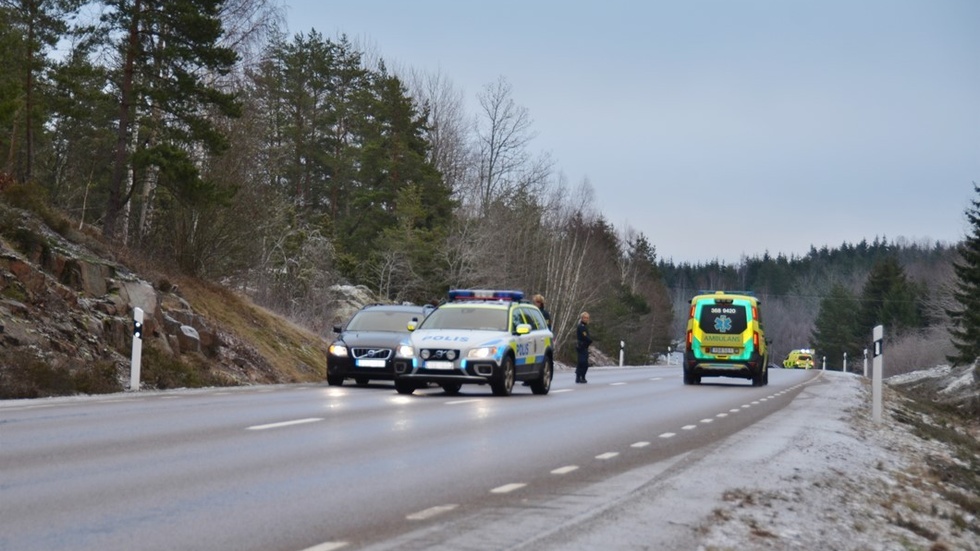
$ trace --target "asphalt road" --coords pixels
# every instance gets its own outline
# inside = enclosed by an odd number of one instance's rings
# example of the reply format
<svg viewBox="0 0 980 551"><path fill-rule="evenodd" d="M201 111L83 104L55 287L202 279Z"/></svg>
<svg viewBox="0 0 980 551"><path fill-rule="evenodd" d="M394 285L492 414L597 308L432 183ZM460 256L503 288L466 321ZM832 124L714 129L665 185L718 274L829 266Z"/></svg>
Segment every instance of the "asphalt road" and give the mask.
<svg viewBox="0 0 980 551"><path fill-rule="evenodd" d="M125 394L98 397L0 402L0 550L143 550L328 551L334 549L531 549L557 545L559 528L596 516L649 479L679 466L687 455L705 449L787 406L816 372L773 369L768 387L756 388L739 379L705 379L701 386L683 386L679 367L660 367L591 369L588 385L575 385L572 373L559 372L548 396L533 396L527 387L516 386L513 397L492 397L489 387L465 386L459 396L448 396L436 387L404 397L384 382L367 386L294 385Z"/></svg>

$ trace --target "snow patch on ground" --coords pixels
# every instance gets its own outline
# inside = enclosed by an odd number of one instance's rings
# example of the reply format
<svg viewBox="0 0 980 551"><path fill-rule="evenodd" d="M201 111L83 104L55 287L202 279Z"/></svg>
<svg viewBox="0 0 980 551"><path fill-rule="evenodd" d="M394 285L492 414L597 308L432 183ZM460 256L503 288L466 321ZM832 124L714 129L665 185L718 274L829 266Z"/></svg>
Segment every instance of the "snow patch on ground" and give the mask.
<svg viewBox="0 0 980 551"><path fill-rule="evenodd" d="M701 551L741 550L826 549L863 551L980 549L977 532L968 529L979 521L944 498L942 482L931 475L927 461L956 461L946 444L913 436L907 424L896 422L893 411L901 405L899 396L885 388L885 414L880 424L870 418L870 383L864 378L836 372L824 372L823 383L810 384L795 402L808 403L809 415L793 405L788 418L773 427L782 432L770 435L783 440L788 436L793 444L782 449L778 457L735 452L733 467L744 473L746 468L757 474L723 491L722 502L703 523L697 549ZM768 421L751 430L765 431ZM904 378L915 381L915 373ZM739 437L732 442L745 444Z"/></svg>

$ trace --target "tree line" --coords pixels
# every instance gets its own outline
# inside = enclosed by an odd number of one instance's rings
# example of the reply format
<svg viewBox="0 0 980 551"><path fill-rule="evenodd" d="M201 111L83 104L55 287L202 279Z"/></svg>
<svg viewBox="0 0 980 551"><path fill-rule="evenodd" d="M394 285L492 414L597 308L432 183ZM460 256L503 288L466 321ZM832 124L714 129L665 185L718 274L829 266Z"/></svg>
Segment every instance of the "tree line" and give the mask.
<svg viewBox="0 0 980 551"><path fill-rule="evenodd" d="M421 303L441 299L449 288L480 287L517 288L546 296L558 337L570 350L579 312L592 309L597 331L627 342L631 358L640 362L667 345L671 305L657 268L655 247L645 235L611 226L593 207L591 186L566 182L548 156L533 151L534 123L504 77L488 83L478 94L478 113L466 113L462 95L445 76L390 70L382 58L360 49L345 36L329 38L314 30L288 35L277 6L266 0L0 0L0 53L7 66L0 78L0 147L5 183L34 188L81 227L96 227L110 242L165 266L240 289L260 303L325 334L333 324L331 304L339 284L365 285L384 301Z"/></svg>
<svg viewBox="0 0 980 551"><path fill-rule="evenodd" d="M965 273L952 268L964 250L877 241L812 251L803 258L746 258L736 266L661 263L651 238L629 227L616 228L595 210L590 182L569 183L548 155L534 151L534 123L504 76L487 83L477 95L476 113L467 112L465 98L445 75L391 69L380 55L363 50L343 35L331 39L316 31L288 34L278 4L265 0L0 0L0 55L6 62L0 77L0 185L33 189L83 228L95 227L111 242L158 264L242 290L257 302L323 334L333 325L331 306L338 285L364 285L385 301L421 303L441 299L451 287L517 288L545 295L563 357L573 357L574 328L581 310L591 311L596 342L612 352L624 341L627 362L643 364L677 344L690 296L699 288L755 289L767 303L767 326L785 352L805 343L836 353L857 351L869 320L887 319L905 334L977 323L970 312L956 309L973 294L941 292L942 283L970 277L979 260L965 253Z"/></svg>

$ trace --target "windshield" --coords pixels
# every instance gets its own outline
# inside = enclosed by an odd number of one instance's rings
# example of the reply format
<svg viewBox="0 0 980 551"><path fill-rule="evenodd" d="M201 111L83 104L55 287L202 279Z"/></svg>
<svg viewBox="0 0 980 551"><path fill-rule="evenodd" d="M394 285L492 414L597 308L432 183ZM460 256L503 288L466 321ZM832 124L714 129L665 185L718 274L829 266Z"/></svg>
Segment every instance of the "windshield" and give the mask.
<svg viewBox="0 0 980 551"><path fill-rule="evenodd" d="M407 324L414 319L418 320L423 317L421 313L406 311L364 310L355 315L346 328L347 331L374 331L407 332Z"/></svg>
<svg viewBox="0 0 980 551"><path fill-rule="evenodd" d="M739 334L746 330L747 324L746 307L732 303L722 304L703 303L701 307L698 321L703 332L711 334Z"/></svg>
<svg viewBox="0 0 980 551"><path fill-rule="evenodd" d="M428 316L420 328L429 329L456 329L479 330L507 331L509 318L507 310L498 308L443 307L436 310Z"/></svg>

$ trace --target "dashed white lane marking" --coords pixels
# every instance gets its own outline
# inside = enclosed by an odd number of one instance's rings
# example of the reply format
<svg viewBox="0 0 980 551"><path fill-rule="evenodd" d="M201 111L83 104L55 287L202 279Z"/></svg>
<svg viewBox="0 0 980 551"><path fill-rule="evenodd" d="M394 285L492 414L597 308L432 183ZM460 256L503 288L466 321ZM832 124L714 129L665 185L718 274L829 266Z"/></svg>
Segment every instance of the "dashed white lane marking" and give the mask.
<svg viewBox="0 0 980 551"><path fill-rule="evenodd" d="M645 441L642 441L631 444L631 447L636 448L640 448L645 447L650 445L650 442Z"/></svg>
<svg viewBox="0 0 980 551"><path fill-rule="evenodd" d="M741 410L740 409L740 408L729 409L729 413L736 413Z"/></svg>
<svg viewBox="0 0 980 551"><path fill-rule="evenodd" d="M499 494L503 493L507 493L515 491L526 486L526 484L522 483L511 483L492 489L490 493L495 493Z"/></svg>
<svg viewBox="0 0 980 551"><path fill-rule="evenodd" d="M323 418L307 418L297 420L253 426L248 427L248 430L262 430L304 424L316 422L324 420Z"/></svg>
<svg viewBox="0 0 980 551"><path fill-rule="evenodd" d="M670 438L676 435L675 433L667 432L659 435L659 438Z"/></svg>
<svg viewBox="0 0 980 551"><path fill-rule="evenodd" d="M716 415L716 417L721 418L727 417L728 415L728 413L720 413Z"/></svg>
<svg viewBox="0 0 980 551"><path fill-rule="evenodd" d="M406 520L425 520L453 510L459 506L456 504L446 504L448 505L435 506L406 516Z"/></svg>
<svg viewBox="0 0 980 551"><path fill-rule="evenodd" d="M686 425L682 427L682 430L692 430L696 428L696 425Z"/></svg>
<svg viewBox="0 0 980 551"><path fill-rule="evenodd" d="M454 400L446 402L447 405L456 405L461 404L479 402L483 400L479 399L465 399L463 400Z"/></svg>
<svg viewBox="0 0 980 551"><path fill-rule="evenodd" d="M648 380L654 381L661 380L664 378L662 377L655 377Z"/></svg>
<svg viewBox="0 0 980 551"><path fill-rule="evenodd" d="M747 409L751 407L751 405L749 404L744 404L740 407L743 409Z"/></svg>
<svg viewBox="0 0 980 551"><path fill-rule="evenodd" d="M576 470L579 468L578 466L570 465L555 469L550 472L553 474L560 475L567 474Z"/></svg>
<svg viewBox="0 0 980 551"><path fill-rule="evenodd" d="M557 389L553 390L550 392L551 394L567 392L571 392L574 390L569 388L567 389Z"/></svg>
<svg viewBox="0 0 980 551"><path fill-rule="evenodd" d="M761 402L757 401L754 401L750 403L753 405L757 405Z"/></svg>
<svg viewBox="0 0 980 551"><path fill-rule="evenodd" d="M700 424L701 423L705 424L713 422L713 419L707 418L705 419L700 420Z"/></svg>
<svg viewBox="0 0 980 551"><path fill-rule="evenodd" d="M620 386L628 384L625 382L614 382L616 383L611 383L610 386Z"/></svg>
<svg viewBox="0 0 980 551"><path fill-rule="evenodd" d="M596 456L596 459L604 460L613 458L619 455L619 453L617 452L607 452Z"/></svg>
<svg viewBox="0 0 980 551"><path fill-rule="evenodd" d="M307 548L301 551L332 551L343 548L349 544L346 542L324 542L326 543L319 544L312 547Z"/></svg>

